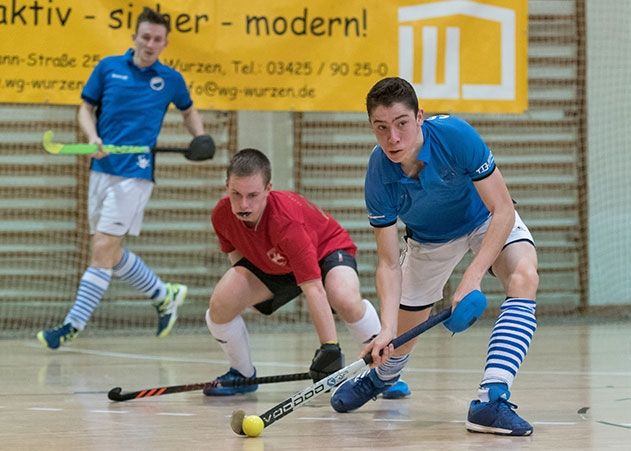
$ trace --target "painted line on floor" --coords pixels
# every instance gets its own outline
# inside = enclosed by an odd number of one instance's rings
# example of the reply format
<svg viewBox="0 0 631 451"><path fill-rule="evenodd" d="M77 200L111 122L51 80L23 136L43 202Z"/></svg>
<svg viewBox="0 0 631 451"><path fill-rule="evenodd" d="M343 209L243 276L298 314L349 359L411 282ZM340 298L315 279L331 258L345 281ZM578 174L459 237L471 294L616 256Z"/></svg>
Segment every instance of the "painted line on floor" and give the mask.
<svg viewBox="0 0 631 451"><path fill-rule="evenodd" d="M616 423L604 421L596 421L597 423L610 426L618 427L626 429L631 429L631 424L629 423Z"/></svg>
<svg viewBox="0 0 631 451"><path fill-rule="evenodd" d="M533 421L532 424L535 425L554 425L563 426L567 425L568 426L572 426L578 424L575 422L562 422L542 421Z"/></svg>
<svg viewBox="0 0 631 451"><path fill-rule="evenodd" d="M542 426L576 426L577 422L567 421L533 421L532 424ZM395 423L408 423L418 421L418 419L412 418L373 418L372 422ZM191 417L198 415L194 413L176 412L158 412L153 414L157 416L182 417ZM320 422L326 422L337 421L338 417L297 417L298 420ZM631 423L618 423L599 420L594 422L604 425L627 429L631 429ZM98 410L94 409L87 412L101 414L127 414L131 411L123 410ZM52 412L59 412L64 410L63 408L43 407L31 407L26 409L31 411ZM465 420L452 420L447 423L464 424ZM231 415L225 415L224 418L231 418ZM6 408L6 406L0 406L0 408Z"/></svg>
<svg viewBox="0 0 631 451"><path fill-rule="evenodd" d="M170 362L193 363L199 363L223 365L227 365L230 363L226 360L221 360L207 359L184 357L166 356L118 352L104 351L92 349L64 347L56 350L56 353L70 353L101 356L104 357L123 358L135 360L163 361ZM292 364L277 362L257 363L257 367L275 367L298 368L304 368L303 364ZM31 343L22 343L27 347L40 349L42 347Z"/></svg>
<svg viewBox="0 0 631 451"><path fill-rule="evenodd" d="M297 420L316 421L336 421L339 419L336 417L298 417ZM373 418L372 421L377 422L411 422L418 421L415 419L404 419L382 418Z"/></svg>
<svg viewBox="0 0 631 451"><path fill-rule="evenodd" d="M317 421L335 421L338 419L334 417L299 417L296 419L300 420Z"/></svg>
<svg viewBox="0 0 631 451"><path fill-rule="evenodd" d="M161 412L163 413L158 413L155 415L164 416L179 416L183 417L188 416L196 416L196 414L190 413L177 413Z"/></svg>
<svg viewBox="0 0 631 451"><path fill-rule="evenodd" d="M567 426L573 426L577 424L576 422L566 421L535 421L531 423L534 425L544 425ZM297 420L316 421L335 421L339 419L335 417L298 417ZM377 422L413 422L418 420L416 419L404 419L382 418L373 418L372 421ZM631 427L631 424L616 424L610 423L602 422L600 423L607 424L616 426L627 427ZM452 420L448 423L463 424L466 422L463 420Z"/></svg>
<svg viewBox="0 0 631 451"><path fill-rule="evenodd" d="M519 374L539 375L570 376L614 376L629 377L631 376L631 372L625 371L544 371L522 370L520 369ZM416 373L439 374L476 374L480 373L480 369L456 369L452 368L448 369L442 368L420 368L406 367L403 374L410 372Z"/></svg>
<svg viewBox="0 0 631 451"><path fill-rule="evenodd" d="M56 350L56 353L71 353L138 360L190 363L199 363L223 365L229 364L226 360L204 359L198 358L166 356L104 351L91 349L65 347ZM544 371L520 370L518 374L541 375L568 376L612 376L631 377L631 371ZM406 367L405 372L427 374L480 374L480 368L471 369L423 368ZM256 367L304 368L303 364L294 364L279 362L259 362ZM41 346L28 342L22 344L27 347L40 349Z"/></svg>
<svg viewBox="0 0 631 451"><path fill-rule="evenodd" d="M378 418L374 418L373 421L376 422L411 422L418 421L415 419L392 419L384 418L382 419Z"/></svg>

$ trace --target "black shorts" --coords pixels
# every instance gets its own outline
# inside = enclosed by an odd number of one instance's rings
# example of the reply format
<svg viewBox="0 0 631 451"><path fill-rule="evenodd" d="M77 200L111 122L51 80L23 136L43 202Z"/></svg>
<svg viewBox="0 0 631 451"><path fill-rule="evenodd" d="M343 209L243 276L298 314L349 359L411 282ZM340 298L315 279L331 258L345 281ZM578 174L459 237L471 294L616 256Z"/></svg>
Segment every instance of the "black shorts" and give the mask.
<svg viewBox="0 0 631 451"><path fill-rule="evenodd" d="M255 308L264 315L270 315L281 307L300 295L303 292L297 284L293 273L278 275L269 274L262 271L248 260L243 257L233 265L246 268L256 276L273 294L272 298L254 305ZM337 266L347 266L353 268L357 274L357 264L355 258L350 254L344 250L336 250L319 261L321 273L322 282L325 283L326 276L331 269Z"/></svg>

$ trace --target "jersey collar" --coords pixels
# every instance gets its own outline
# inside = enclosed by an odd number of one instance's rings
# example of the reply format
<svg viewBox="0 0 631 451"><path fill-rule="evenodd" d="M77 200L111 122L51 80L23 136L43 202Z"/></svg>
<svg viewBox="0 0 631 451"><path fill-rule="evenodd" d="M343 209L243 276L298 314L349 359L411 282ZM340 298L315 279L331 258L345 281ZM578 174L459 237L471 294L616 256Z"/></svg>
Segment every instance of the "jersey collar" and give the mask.
<svg viewBox="0 0 631 451"><path fill-rule="evenodd" d="M398 183L405 177L399 163L392 163L386 156L381 146L377 145L376 148L381 153L381 157L385 163L383 166L383 181L386 183ZM429 132L424 122L421 127L421 131L423 135L423 144L416 159L427 165L431 162L431 143L429 137Z"/></svg>
<svg viewBox="0 0 631 451"><path fill-rule="evenodd" d="M151 65L145 68L140 68L134 64L133 59L135 52L133 48L129 48L124 55L125 60L127 61L129 65L139 70L143 71L148 70L152 70L157 73L164 73L165 67L158 59Z"/></svg>
<svg viewBox="0 0 631 451"><path fill-rule="evenodd" d="M421 128L423 139L423 144L419 153L416 160L423 161L427 166L431 161L431 143L429 130L424 121Z"/></svg>

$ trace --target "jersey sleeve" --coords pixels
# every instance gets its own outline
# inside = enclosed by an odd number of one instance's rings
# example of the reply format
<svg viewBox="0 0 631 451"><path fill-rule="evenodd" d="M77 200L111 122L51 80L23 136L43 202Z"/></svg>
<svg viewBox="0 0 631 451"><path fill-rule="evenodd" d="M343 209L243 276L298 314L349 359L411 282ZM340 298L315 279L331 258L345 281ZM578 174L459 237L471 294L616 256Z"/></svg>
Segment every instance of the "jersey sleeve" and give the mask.
<svg viewBox="0 0 631 451"><path fill-rule="evenodd" d="M221 251L225 253L230 253L236 249L230 241L223 232L225 226L225 222L222 217L220 212L221 210L219 203L213 210L211 214L211 222L219 243Z"/></svg>
<svg viewBox="0 0 631 451"><path fill-rule="evenodd" d="M482 180L487 177L494 171L496 166L493 155L489 148L475 129L464 120L454 117L449 117L454 129L450 134L451 142L451 149L453 149L453 155L459 167L474 181Z"/></svg>
<svg viewBox="0 0 631 451"><path fill-rule="evenodd" d="M104 87L104 63L102 59L96 66L90 75L81 93L82 100L94 106L98 105L102 96Z"/></svg>
<svg viewBox="0 0 631 451"><path fill-rule="evenodd" d="M177 108L181 111L187 110L189 108L193 105L189 90L183 77L179 72L174 71L175 77L176 86L175 88L173 102Z"/></svg>
<svg viewBox="0 0 631 451"><path fill-rule="evenodd" d="M383 158L381 148L377 146L373 151L370 157L366 174L364 187L365 201L370 225L374 227L387 227L396 223L398 218L396 196L392 192L396 184L386 184L383 178Z"/></svg>

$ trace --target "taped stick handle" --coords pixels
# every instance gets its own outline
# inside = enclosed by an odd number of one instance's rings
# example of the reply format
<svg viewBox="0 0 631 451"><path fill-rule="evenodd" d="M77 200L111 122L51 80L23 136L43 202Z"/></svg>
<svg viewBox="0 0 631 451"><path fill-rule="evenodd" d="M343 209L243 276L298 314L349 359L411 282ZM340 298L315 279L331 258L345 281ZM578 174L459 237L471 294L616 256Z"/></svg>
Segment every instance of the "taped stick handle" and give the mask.
<svg viewBox="0 0 631 451"><path fill-rule="evenodd" d="M395 349L401 346L431 328L449 318L451 314L451 307L448 307L437 314L429 317L426 321L415 326L392 340L391 344L393 345ZM373 360L372 354L369 354L363 357L364 362L369 365Z"/></svg>
<svg viewBox="0 0 631 451"><path fill-rule="evenodd" d="M212 137L208 134L204 134L193 137L187 148L183 149L178 147L171 147L157 148L155 152L180 152L184 154L185 158L191 161L204 161L213 158L216 150L216 146Z"/></svg>
<svg viewBox="0 0 631 451"><path fill-rule="evenodd" d="M108 393L108 399L119 402L148 397L199 390L209 387L231 387L261 384L287 382L312 379L310 373L307 372L303 373L298 373L281 375L254 377L238 379L224 383L218 383L216 380L202 383L198 383L161 387L149 388L141 390L129 392L123 392L121 387L112 388Z"/></svg>

